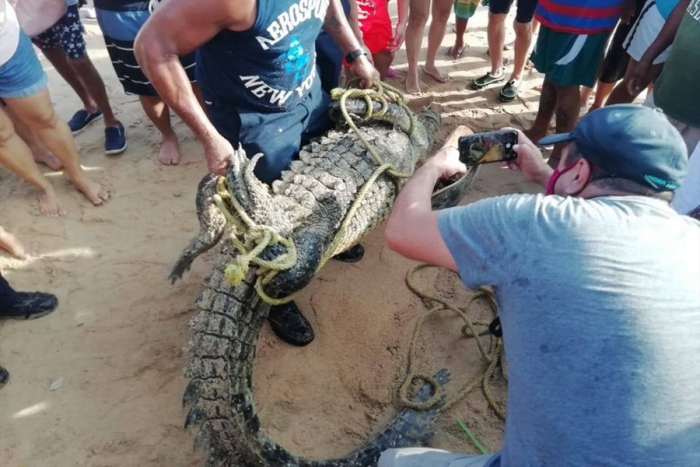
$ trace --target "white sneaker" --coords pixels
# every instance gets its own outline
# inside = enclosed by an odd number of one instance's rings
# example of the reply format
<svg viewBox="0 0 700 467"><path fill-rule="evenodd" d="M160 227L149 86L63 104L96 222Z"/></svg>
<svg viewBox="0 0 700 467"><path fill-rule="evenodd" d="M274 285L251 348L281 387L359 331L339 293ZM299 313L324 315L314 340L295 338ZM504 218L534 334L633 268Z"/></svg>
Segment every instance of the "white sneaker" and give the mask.
<svg viewBox="0 0 700 467"><path fill-rule="evenodd" d="M80 9L80 13L82 17L89 19L96 19L96 13L94 8L86 7L84 7Z"/></svg>

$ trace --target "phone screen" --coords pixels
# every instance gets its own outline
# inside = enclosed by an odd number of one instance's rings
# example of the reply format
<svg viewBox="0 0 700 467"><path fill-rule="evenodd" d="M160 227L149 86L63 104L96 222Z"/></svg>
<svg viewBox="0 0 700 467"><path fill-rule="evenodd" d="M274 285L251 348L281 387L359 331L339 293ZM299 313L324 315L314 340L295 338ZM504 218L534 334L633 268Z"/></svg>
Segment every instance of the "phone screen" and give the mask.
<svg viewBox="0 0 700 467"><path fill-rule="evenodd" d="M484 163L515 160L518 157L513 148L518 141L517 132L508 130L484 133L479 133L463 137L459 139L460 160L468 166Z"/></svg>

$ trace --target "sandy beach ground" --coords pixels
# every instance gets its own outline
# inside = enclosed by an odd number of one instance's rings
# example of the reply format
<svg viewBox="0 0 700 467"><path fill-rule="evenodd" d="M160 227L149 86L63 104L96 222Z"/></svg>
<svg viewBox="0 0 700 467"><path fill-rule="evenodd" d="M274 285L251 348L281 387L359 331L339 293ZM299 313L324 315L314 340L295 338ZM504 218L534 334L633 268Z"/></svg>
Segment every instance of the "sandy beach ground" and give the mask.
<svg viewBox="0 0 700 467"><path fill-rule="evenodd" d="M200 466L203 455L192 450L193 433L185 431L181 396L187 382L182 373L189 335L188 320L214 258L212 253L196 261L192 271L174 287L166 279L169 269L198 228L193 204L196 186L206 170L201 147L184 124L174 117L183 157L179 167L165 167L156 162L159 139L134 96L125 96L113 71L95 21L85 20L90 54L106 82L113 105L128 131L129 148L121 157L104 156L102 123L95 124L76 138L83 162L93 177L108 186L113 198L102 208L91 207L72 189L62 174L47 172L69 214L59 219L40 217L32 187L0 169L0 224L18 236L33 256L23 261L0 256L0 268L16 289L54 292L61 300L57 312L34 322L0 322L0 363L11 371L11 381L0 393L0 463L4 466ZM295 453L319 458L341 455L361 444L397 411L396 391L405 374L407 354L415 321L426 308L404 285L405 274L414 264L387 250L380 228L367 238L365 260L352 265L331 262L297 300L316 330L317 340L301 350L282 344L266 326L257 349L254 380L256 400L264 427L282 444ZM534 119L541 76L526 73L520 98L506 106L496 101L498 87L475 92L464 88L486 70L486 10L481 7L471 22L464 57L454 62L445 55L454 38L450 24L440 52L440 68L450 74L450 82L441 85L422 74L424 95L410 99L412 109L434 104L445 118L438 138L441 142L460 123L476 131L527 125ZM475 344L459 337L460 319L449 316L429 321L417 344L421 350L417 366L428 373L447 367L455 380L446 389L451 394L475 376L481 365ZM479 390L441 417L432 445L439 448L476 452L454 421L462 419L490 451L500 448L503 424L487 406ZM507 193L539 191L517 175L494 165L483 167L464 202ZM421 272L421 288L463 306L469 296L454 275L445 271ZM51 96L61 116L67 120L79 106L79 100L42 57L50 79ZM403 50L396 57L397 78L389 82L402 87L406 64ZM500 401L506 398L503 378L494 379L494 393ZM489 316L485 305L474 309L474 318ZM61 378L61 387L51 391L51 383Z"/></svg>

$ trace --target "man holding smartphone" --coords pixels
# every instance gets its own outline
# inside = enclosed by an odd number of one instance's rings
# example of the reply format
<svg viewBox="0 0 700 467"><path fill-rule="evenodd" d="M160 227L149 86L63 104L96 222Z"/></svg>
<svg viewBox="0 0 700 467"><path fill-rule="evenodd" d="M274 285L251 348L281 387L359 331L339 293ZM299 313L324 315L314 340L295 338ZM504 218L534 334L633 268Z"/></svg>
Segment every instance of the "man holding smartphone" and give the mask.
<svg viewBox="0 0 700 467"><path fill-rule="evenodd" d="M539 143L569 143L555 171L546 164L536 146L520 132L516 160L509 165L547 189L547 195L510 195L485 199L472 204L434 213L429 200L436 180L466 171L455 148L444 148L417 171L400 192L385 230L388 246L405 257L456 270L468 288L491 285L496 293L509 371L507 417L502 450L487 456L474 456L420 448L389 450L381 455L378 467L441 466L459 467L553 465L700 465L700 367L695 363L700 350L700 222L673 212L668 203L685 176L688 154L681 136L660 112L634 105L616 105L597 110L582 118L570 133L557 135Z"/></svg>

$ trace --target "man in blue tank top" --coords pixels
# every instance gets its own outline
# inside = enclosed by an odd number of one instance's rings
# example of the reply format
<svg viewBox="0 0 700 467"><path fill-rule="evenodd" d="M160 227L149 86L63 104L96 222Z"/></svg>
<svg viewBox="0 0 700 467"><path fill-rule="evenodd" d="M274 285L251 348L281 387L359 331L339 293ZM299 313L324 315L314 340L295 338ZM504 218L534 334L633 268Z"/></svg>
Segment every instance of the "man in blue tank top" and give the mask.
<svg viewBox="0 0 700 467"><path fill-rule="evenodd" d="M265 154L255 168L255 175L266 184L276 180L308 140L328 129L327 107L329 96L322 90L316 64L315 42L322 28L332 37L351 66L350 71L362 79L363 85L368 86L378 75L348 23L339 0L170 0L160 5L140 32L134 47L136 56L143 70L167 105L185 121L204 146L208 167L211 172L224 174L235 147L241 145L249 157L259 153ZM305 345L313 340L313 330L293 303L271 308L270 319L273 329L283 340L296 345ZM202 90L206 107L206 114L193 93L185 72L177 57L197 50L196 78ZM357 261L361 256L361 247L356 251L346 252L346 261Z"/></svg>

